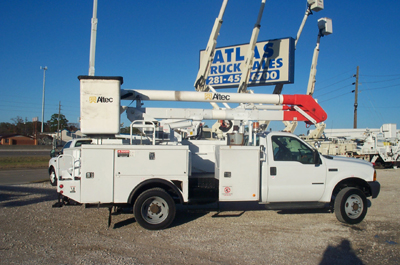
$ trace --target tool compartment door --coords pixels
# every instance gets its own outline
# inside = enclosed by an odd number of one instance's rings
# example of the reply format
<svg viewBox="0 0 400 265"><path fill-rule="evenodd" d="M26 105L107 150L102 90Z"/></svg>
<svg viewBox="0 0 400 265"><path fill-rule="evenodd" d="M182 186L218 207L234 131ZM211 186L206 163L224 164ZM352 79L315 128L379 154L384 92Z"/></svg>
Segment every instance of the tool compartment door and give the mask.
<svg viewBox="0 0 400 265"><path fill-rule="evenodd" d="M181 184L176 184L183 193L187 200L187 192L189 168L188 146L158 146L122 146L115 150L115 172L114 201L117 203L126 203L133 189L143 181L156 178L171 181L177 181Z"/></svg>
<svg viewBox="0 0 400 265"><path fill-rule="evenodd" d="M109 148L99 148L99 146L91 146L90 145L82 147L81 160L82 167L81 182L81 197L82 203L108 203L113 202L113 189L114 183L113 179L114 175L114 150Z"/></svg>
<svg viewBox="0 0 400 265"><path fill-rule="evenodd" d="M260 149L256 146L217 146L217 159L215 171L219 180L219 201L258 201L260 196Z"/></svg>

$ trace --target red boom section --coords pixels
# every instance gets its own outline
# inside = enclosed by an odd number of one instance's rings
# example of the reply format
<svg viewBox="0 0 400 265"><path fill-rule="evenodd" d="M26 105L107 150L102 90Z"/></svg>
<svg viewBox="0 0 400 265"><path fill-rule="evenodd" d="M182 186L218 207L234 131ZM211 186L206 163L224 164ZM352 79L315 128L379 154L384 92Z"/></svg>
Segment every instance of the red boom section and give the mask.
<svg viewBox="0 0 400 265"><path fill-rule="evenodd" d="M293 106L297 106L316 121L318 123L325 121L327 118L327 114L322 108L315 100L312 96L308 95L283 95L283 104L288 105L292 105L288 111L284 111L284 120L289 121L293 121L295 120L300 121L304 121L308 124L314 124L310 120L297 111L295 110Z"/></svg>

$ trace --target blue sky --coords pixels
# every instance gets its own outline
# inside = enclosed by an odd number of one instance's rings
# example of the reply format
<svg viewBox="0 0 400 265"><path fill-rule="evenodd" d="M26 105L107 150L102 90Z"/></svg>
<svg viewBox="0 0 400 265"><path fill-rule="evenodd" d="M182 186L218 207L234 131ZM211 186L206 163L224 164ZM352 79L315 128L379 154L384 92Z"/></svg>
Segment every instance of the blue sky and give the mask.
<svg viewBox="0 0 400 265"><path fill-rule="evenodd" d="M358 128L378 128L384 123L400 123L399 89L400 85L400 53L398 46L400 39L398 35L400 1L363 1L325 0L325 9L309 17L298 43L295 56L295 83L284 86L283 94L305 94L307 85L313 52L318 34L317 19L328 16L333 22L333 34L322 38L318 63L315 96L328 115L327 128L353 128L354 88L356 66L360 66L358 122ZM0 122L11 122L12 118L19 116L30 121L35 117L41 119L43 72L39 66L47 66L46 86L45 122L53 114L58 112L58 104L61 100L62 112L71 123L79 120L79 83L77 75L88 75L90 34L93 0L58 1L54 0L1 0L0 5L0 60L1 64L0 79L0 90L2 101L0 108ZM205 48L215 19L218 14L223 0L158 1L98 0L98 28L96 54L96 76L123 76L124 82L121 88L194 91L193 87L199 64L199 51ZM306 8L306 0L267 0L262 20L258 41L280 38L295 37ZM260 0L230 0L226 9L217 47L240 44L249 42L261 2ZM145 102L145 107L187 107L210 108L210 104L165 102ZM254 87L255 93L272 93L274 86ZM306 133L305 124L300 123L295 133ZM276 130L284 128L279 121L270 126ZM121 121L129 124L123 113Z"/></svg>

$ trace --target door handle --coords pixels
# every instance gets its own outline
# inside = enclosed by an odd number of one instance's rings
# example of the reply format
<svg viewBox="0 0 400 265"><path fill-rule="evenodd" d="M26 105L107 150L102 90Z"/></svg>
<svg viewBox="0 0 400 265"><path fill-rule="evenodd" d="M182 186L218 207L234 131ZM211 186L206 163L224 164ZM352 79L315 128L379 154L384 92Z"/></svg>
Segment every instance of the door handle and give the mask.
<svg viewBox="0 0 400 265"><path fill-rule="evenodd" d="M272 176L276 176L277 174L277 168L275 167L270 167L270 175Z"/></svg>

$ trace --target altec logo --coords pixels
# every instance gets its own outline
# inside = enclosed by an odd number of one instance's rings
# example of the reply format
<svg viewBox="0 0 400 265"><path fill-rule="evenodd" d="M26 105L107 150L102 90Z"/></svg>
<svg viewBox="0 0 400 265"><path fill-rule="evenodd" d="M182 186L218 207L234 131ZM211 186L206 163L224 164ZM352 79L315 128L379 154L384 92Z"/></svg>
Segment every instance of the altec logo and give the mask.
<svg viewBox="0 0 400 265"><path fill-rule="evenodd" d="M112 97L110 98L102 97L90 96L89 99L89 103L111 103L113 102L113 98Z"/></svg>
<svg viewBox="0 0 400 265"><path fill-rule="evenodd" d="M224 100L229 101L230 99L230 95L226 95L215 93L216 94L212 93L205 93L205 100Z"/></svg>

